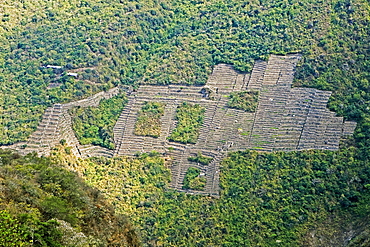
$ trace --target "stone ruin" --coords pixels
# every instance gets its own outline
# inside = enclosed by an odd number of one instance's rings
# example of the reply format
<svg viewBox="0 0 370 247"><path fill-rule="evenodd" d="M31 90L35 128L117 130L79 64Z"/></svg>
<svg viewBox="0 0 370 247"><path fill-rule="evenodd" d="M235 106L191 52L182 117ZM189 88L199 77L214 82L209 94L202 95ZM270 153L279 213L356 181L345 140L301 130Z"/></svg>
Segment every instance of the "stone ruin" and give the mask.
<svg viewBox="0 0 370 247"><path fill-rule="evenodd" d="M308 88L291 88L296 65L300 58L299 53L283 56L271 55L269 61L256 61L251 73L238 73L231 65L223 64L216 65L205 86L192 86L170 85L164 86L142 85L128 96L129 101L122 112L114 128L114 141L116 146L116 150L109 150L105 148L91 145L80 145L71 127L71 117L68 113L68 109L74 106L90 106L97 105L102 98L110 98L118 93L118 88L114 88L106 92L102 92L87 99L65 104L57 104L47 109L37 129L28 140L26 149L19 148L26 143L19 143L12 146L23 154L35 151L42 155L48 155L52 147L59 143L61 139L65 139L75 155L82 158L97 156L113 157L155 151L171 156L173 160L171 169L172 175L171 188L189 193L209 195L217 197L219 193L219 170L220 161L228 151L236 151L248 149L270 152L275 151L288 151L314 149L338 150L341 137L352 135L356 126L355 122L345 121L326 108L331 92ZM183 144L166 140L176 125L175 117L177 106L183 102L196 103L206 108L204 122L200 130L200 134L196 144ZM164 114L161 119L161 135L157 138L133 135L134 127L138 112L146 101L154 101L166 103ZM253 113L227 107L228 97L234 91L259 91L258 109ZM189 167L197 167L206 178L206 185L203 191L186 190L182 189L184 177ZM187 158L198 153L213 158L210 164L202 165L189 162Z"/></svg>
<svg viewBox="0 0 370 247"><path fill-rule="evenodd" d="M72 120L68 110L75 106L86 107L93 106L97 107L102 99L108 99L119 94L120 90L116 87L111 89L106 92L100 92L85 99L64 104L55 104L51 107L47 108L44 113L42 119L35 132L34 131L26 142L21 142L7 146L2 146L2 148L8 148L17 150L20 154L24 155L33 152L46 156L50 154L52 148L59 144L61 140L66 140L66 144L71 147L71 151L75 156L83 158L94 156L101 156L112 157L113 151L99 146L89 145L81 145L72 129Z"/></svg>

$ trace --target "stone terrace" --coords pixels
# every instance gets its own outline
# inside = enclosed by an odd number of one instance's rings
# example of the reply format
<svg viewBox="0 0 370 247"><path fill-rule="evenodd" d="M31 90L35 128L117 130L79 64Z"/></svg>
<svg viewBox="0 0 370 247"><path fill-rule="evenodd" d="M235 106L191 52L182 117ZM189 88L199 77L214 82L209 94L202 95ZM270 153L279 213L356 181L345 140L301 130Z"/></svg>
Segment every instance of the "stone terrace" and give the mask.
<svg viewBox="0 0 370 247"><path fill-rule="evenodd" d="M164 86L156 86L144 85L132 94L114 129L116 146L115 155L131 155L137 152L147 152L155 150L173 157L171 188L191 193L217 196L219 191L219 163L228 151L235 151L249 149L261 151L288 151L308 149L318 149L337 150L341 136L352 134L356 126L355 122L344 122L342 118L329 111L326 107L331 92L307 88L292 88L295 67L300 58L299 54L283 56L271 55L269 61L256 61L251 74L239 73L231 66L226 64L220 64L215 67L207 83L204 87L212 90L212 97L207 98L201 92L203 87L174 85ZM184 144L168 141L167 138L176 125L175 115L177 106L185 101L199 104L206 108L205 116L198 140L196 144ZM165 112L162 118L162 130L159 138L137 136L133 134L134 126L138 112L145 101L157 101L166 103ZM258 106L255 113L250 113L226 107L230 92L251 90L260 92ZM202 174L207 180L205 191L182 190L184 176L189 167L196 167L200 169ZM199 152L214 159L210 164L206 166L189 162L187 158L195 155Z"/></svg>
<svg viewBox="0 0 370 247"><path fill-rule="evenodd" d="M161 86L141 85L138 90L130 94L128 103L122 112L114 128L114 140L116 147L114 151L91 145L80 145L71 128L71 118L67 110L74 106L96 106L102 98L110 98L118 93L118 89L114 88L107 92L102 92L87 99L61 105L57 104L47 109L36 131L30 136L26 149L20 149L22 143L12 146L24 154L34 151L44 155L49 154L52 147L59 143L60 139L65 139L75 155L84 158L94 156L100 156L111 157L145 152L156 151L171 156L173 160L171 169L172 175L171 188L189 193L219 196L219 170L220 162L227 152L249 149L261 151L289 151L311 149L338 150L341 136L352 135L356 126L355 122L343 121L343 117L336 117L334 112L330 112L326 107L331 92L308 88L292 88L295 67L300 58L299 53L285 56L271 55L268 61L256 61L251 74L236 72L231 65L221 64L215 66L213 72L210 76L206 85L201 87L175 85ZM200 130L200 134L196 144L184 144L168 141L167 138L176 126L175 114L177 106L183 102L196 103L206 108L204 122ZM136 119L138 112L146 101L156 101L165 103L165 110L161 120L161 133L158 138L139 136L133 134ZM231 92L246 90L259 91L258 107L255 113L249 113L227 107L228 97ZM201 176L205 176L207 180L204 191L182 190L184 176L189 167L198 167L201 171ZM188 161L188 156L194 156L198 153L214 158L209 165L203 165ZM203 89L207 89L209 93L205 93Z"/></svg>
<svg viewBox="0 0 370 247"><path fill-rule="evenodd" d="M65 104L54 104L53 106L46 109L42 119L34 133L32 133L27 142L19 143L9 146L3 146L3 148L10 148L18 150L23 155L33 152L37 152L40 155L49 155L53 147L59 144L62 139L66 140L66 144L71 148L72 153L78 157L86 158L87 157L98 156L113 157L113 151L99 146L87 145L80 145L79 141L78 141L72 128L71 116L69 115L68 110L75 106L87 107L90 106L98 106L101 99L108 99L118 94L120 89L116 88L113 88L105 92L100 92L85 99Z"/></svg>

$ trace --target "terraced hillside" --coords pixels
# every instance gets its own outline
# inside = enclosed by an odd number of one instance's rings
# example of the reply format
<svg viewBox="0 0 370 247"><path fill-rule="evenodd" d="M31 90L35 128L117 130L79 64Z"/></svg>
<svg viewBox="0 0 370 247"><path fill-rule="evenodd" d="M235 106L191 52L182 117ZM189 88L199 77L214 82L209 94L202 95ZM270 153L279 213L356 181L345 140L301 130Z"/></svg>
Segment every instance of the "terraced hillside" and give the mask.
<svg viewBox="0 0 370 247"><path fill-rule="evenodd" d="M61 140L65 140L67 145L71 148L71 152L78 157L86 158L93 156L99 156L112 157L114 153L110 150L102 147L90 145L80 145L79 141L78 141L72 128L71 116L68 112L69 109L76 106L86 107L91 106L97 106L101 99L108 99L118 94L119 92L119 88L113 88L105 92L101 92L82 100L72 102L65 104L54 104L53 106L46 109L42 119L38 126L36 131L32 133L27 142L18 143L8 146L1 146L4 148L10 148L18 150L21 154L25 154L33 152L36 152L40 155L49 155L53 147L59 144Z"/></svg>
<svg viewBox="0 0 370 247"><path fill-rule="evenodd" d="M268 62L257 60L251 74L241 73L234 70L232 66L225 64L220 64L215 67L205 87L176 85L160 86L143 85L137 90L130 94L128 103L122 112L114 128L114 140L116 148L113 152L97 146L80 146L71 128L71 118L68 114L67 109L78 105L85 106L97 104L102 97L111 97L117 93L118 89L112 89L106 93L101 93L87 99L62 105L58 104L46 110L44 117L36 132L32 134L27 143L20 143L13 147L19 149L23 153L34 151L45 155L49 153L51 148L64 138L71 147L74 154L83 158L91 156L104 156L108 157L126 155L133 155L137 153L155 151L168 155L173 158L171 187L180 191L217 196L219 192L219 163L227 151L235 151L249 149L269 152L274 151L287 151L311 149L337 150L342 136L351 135L356 127L356 122L345 122L342 117L336 117L334 112L329 111L326 107L331 92L308 88L292 88L292 82L294 77L295 67L300 58L299 53L285 56L271 55ZM175 117L177 106L184 102L198 104L206 109L203 123L198 140L195 144L185 144L169 141L168 137L177 124ZM135 123L139 111L145 103L150 101L161 102L165 103L165 109L161 121L161 132L158 138L147 136L138 136L134 134ZM258 109L253 113L227 107L230 93L250 90L259 92ZM189 167L195 167L200 169L200 174L206 178L206 185L203 191L183 190L183 179ZM214 158L209 165L195 164L187 158L199 154ZM24 145L25 149L20 149Z"/></svg>
<svg viewBox="0 0 370 247"><path fill-rule="evenodd" d="M193 86L189 87L173 86L142 86L131 97L130 111L123 112L119 122L116 126L116 133L125 126L120 139L115 139L119 147L116 151L116 155L128 155L138 152L146 152L154 150L171 155L174 159L172 170L172 178L171 187L181 191L185 174L189 167L196 167L200 169L202 174L207 180L205 191L197 191L185 190L192 193L218 195L219 162L227 151L235 151L247 149L253 149L263 151L288 151L308 149L321 149L334 150L338 149L341 136L352 134L356 126L356 122L344 122L342 117L335 117L335 113L328 110L326 105L331 92L307 88L292 88L295 67L301 56L297 54L285 56L271 56L268 62L257 61L251 74L237 73L231 65L221 64L217 65L204 88ZM174 116L177 105L184 101L199 104L206 108L205 118L197 143L185 145L165 140L176 125ZM160 138L140 137L133 135L133 127L137 112L143 103L152 100L166 102L165 114L162 119L162 132ZM228 108L227 103L230 93L245 90L260 91L258 106L255 113L250 113L240 110ZM205 166L188 162L187 158L199 152L214 158L211 164Z"/></svg>

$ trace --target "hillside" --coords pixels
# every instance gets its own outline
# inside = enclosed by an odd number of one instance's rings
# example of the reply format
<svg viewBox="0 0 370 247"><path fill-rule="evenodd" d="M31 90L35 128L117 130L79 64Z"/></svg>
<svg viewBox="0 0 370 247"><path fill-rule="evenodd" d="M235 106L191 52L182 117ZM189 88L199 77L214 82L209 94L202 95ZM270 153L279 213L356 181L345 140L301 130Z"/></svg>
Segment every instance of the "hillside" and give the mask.
<svg viewBox="0 0 370 247"><path fill-rule="evenodd" d="M222 62L232 64L242 71L250 71L255 59L265 59L272 53L302 52L304 57L296 78L296 85L304 85L337 92L331 105L339 113L358 118L360 114L355 108L363 109L352 96L366 97L366 78L368 39L368 3L364 1L337 1L330 3L311 1L284 1L218 2L157 2L145 1L121 3L121 1L52 1L6 1L1 6L1 71L1 104L4 117L1 121L1 143L6 144L25 139L34 130L43 111L49 104L69 101L121 83L126 84L151 83L158 84L178 83L185 84L204 84L214 64ZM79 74L76 78L63 74L77 69ZM61 66L61 71L44 67L48 65ZM60 87L49 87L50 83L59 83ZM344 102L341 109L336 102ZM347 91L343 84L351 88Z"/></svg>
<svg viewBox="0 0 370 247"><path fill-rule="evenodd" d="M2 192L0 196L0 246L140 246L135 231L128 219L123 215L116 214L113 208L98 190L89 186L75 173L68 171L57 159L40 158L32 154L21 156L15 153L0 150L0 187Z"/></svg>
<svg viewBox="0 0 370 247"><path fill-rule="evenodd" d="M370 162L370 59L370 3L365 0L334 0L329 2L314 0L187 1L57 0L3 0L0 4L0 146L5 147L21 147L25 154L33 149L41 154L51 154L51 158L37 158L34 153L24 156L1 150L1 185L6 193L1 195L1 229L13 227L15 234L10 240L1 235L1 241L29 242L33 238L41 246L69 246L61 237L61 225L72 235L84 236L104 247L119 239L128 242L138 236L143 246L367 246L369 242ZM258 92L231 92L221 97L223 104L213 115L195 100L188 111L177 108L181 102L163 100L155 95L164 109L150 116L156 125L155 134L135 136L130 134L135 128L136 114L145 105L143 91L155 93L154 85L190 100L212 77L212 71L235 68L234 75L253 75L253 70L263 71L266 83L271 69L265 70L268 62L281 56L301 54L288 89L264 88ZM317 104L334 128L321 123L321 117L305 120L300 133L286 127L289 120L280 116L287 113L296 115L285 99L304 92L323 92ZM200 161L215 156L221 170L210 169L220 180L219 198L192 194L170 190L181 187L184 180L169 178L174 166L179 165L178 177L190 179L185 186L201 189L208 186L201 178L214 164L202 165ZM211 132L207 132L210 116L224 116L224 125L214 132L241 142L241 149L233 147L221 156L185 148L197 140L209 149L231 145L226 139L220 144L207 142ZM319 135L322 128L344 133L344 121L358 123L354 133L342 139ZM163 145L171 141L157 133L159 126L182 133L172 137L172 146ZM260 106L271 101L267 89L281 95L280 101L265 111ZM282 125L293 138L281 138L281 146L275 133ZM103 220L98 224L96 219L87 216L101 211L104 206ZM186 168L197 166L197 170L182 169L177 159L180 151ZM261 115L250 129L248 119L252 114ZM162 149L165 156L151 151L152 146ZM83 159L97 154L108 158ZM252 98L254 93L258 99L253 102L239 101ZM279 71L278 76L282 81L288 74ZM239 122L231 121L236 113L240 114ZM180 112L172 122L167 116ZM128 93L116 96L118 88ZM240 133L227 132L234 126ZM213 98L209 86L204 92ZM300 148L283 149L303 143ZM112 227L105 231L108 222L113 222ZM38 132L38 126L44 126L44 132ZM78 136L71 135L72 125ZM75 109L71 102L81 102ZM234 102L228 103L228 97L234 97ZM298 116L308 119L309 113ZM150 128L143 122L141 129ZM261 78L254 78L257 86ZM45 233L45 227L54 231ZM200 121L188 121L195 117ZM97 148L90 144L103 145Z"/></svg>
<svg viewBox="0 0 370 247"><path fill-rule="evenodd" d="M193 195L168 189L170 172L169 168L171 161L168 156L164 159L157 153L153 152L135 157L120 157L112 159L94 158L82 161L62 152L53 156L59 159L61 164L78 173L91 185L99 189L114 206L116 211L130 217L136 227L144 246L206 246L348 246L365 246L369 238L368 232L369 196L368 185L369 171L368 162L356 160L356 149L348 147L340 151L313 151L261 153L255 151L233 152L223 161L220 180L221 194L219 199L200 195Z"/></svg>

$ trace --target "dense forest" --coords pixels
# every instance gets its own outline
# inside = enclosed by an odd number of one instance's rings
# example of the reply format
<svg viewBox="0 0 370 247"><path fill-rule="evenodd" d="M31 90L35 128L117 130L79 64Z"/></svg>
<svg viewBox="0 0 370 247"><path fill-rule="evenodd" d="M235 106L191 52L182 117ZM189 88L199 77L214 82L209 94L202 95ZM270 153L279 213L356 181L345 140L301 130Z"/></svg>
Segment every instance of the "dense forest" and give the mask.
<svg viewBox="0 0 370 247"><path fill-rule="evenodd" d="M231 154L222 162L221 181L222 192L219 199L184 194L166 189L170 178L168 167L171 158L152 153L127 158L78 160L68 154L56 150L52 158L37 158L34 154L23 157L7 152L2 152L0 162L0 180L2 191L0 202L0 241L25 246L31 241L38 246L79 246L64 239L60 236L82 236L103 246L125 233L129 240L134 236L126 217L130 219L144 246L343 246L367 246L369 241L370 159L370 27L370 2L365 0L319 0L181 1L63 0L3 0L0 5L0 144L9 144L25 140L35 129L45 109L52 104L79 99L117 85L129 85L134 88L141 83L162 84L177 83L185 85L204 84L214 64L229 63L241 71L250 71L256 59L267 59L270 54L302 53L302 59L296 71L294 85L334 91L328 106L339 115L358 122L354 137L343 142L339 151L308 151L270 154L246 151ZM100 114L100 109L78 109L79 116ZM96 139L110 147L108 139L100 139L98 130ZM65 168L77 172L87 185ZM352 230L355 237L350 240L344 235ZM61 72L46 66L61 66ZM68 72L78 72L78 77L68 76ZM113 209L125 217L114 216ZM113 225L105 230L110 219ZM92 217L97 212L101 219Z"/></svg>
<svg viewBox="0 0 370 247"><path fill-rule="evenodd" d="M359 237L352 240L360 246L365 246L369 237L367 230L369 226L370 172L368 161L356 159L357 149L348 146L339 152L327 151L315 151L264 153L249 151L232 153L222 162L221 181L222 192L219 199L203 196L197 196L169 190L167 186L170 179L170 172L168 167L172 161L167 157L162 157L157 153L142 154L135 158L125 157L111 159L95 158L83 161L77 160L72 156L60 153L56 154L62 164L77 172L91 185L99 189L114 206L117 212L127 215L133 222L144 246L274 246L278 244L284 246L322 246L318 243L328 246L344 246L349 240L344 239L346 231L353 230ZM188 171L184 187L202 189L203 182L196 168ZM316 230L321 237L320 242L311 237Z"/></svg>
<svg viewBox="0 0 370 247"><path fill-rule="evenodd" d="M138 238L129 220L123 215L116 214L113 207L107 202L102 193L88 185L75 173L68 170L57 159L47 158L38 158L35 153L23 157L10 151L4 151L0 150L0 184L2 192L0 196L0 246L139 246Z"/></svg>

